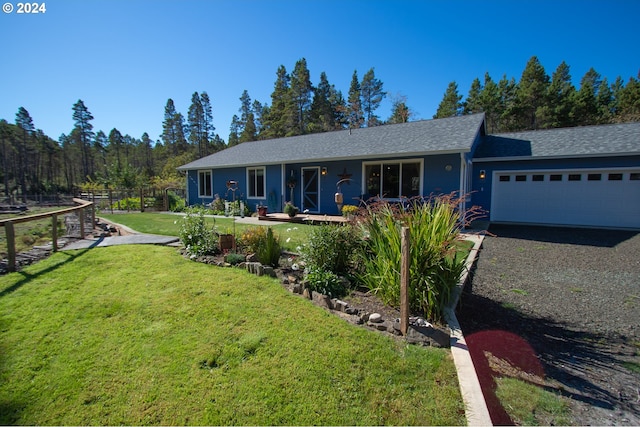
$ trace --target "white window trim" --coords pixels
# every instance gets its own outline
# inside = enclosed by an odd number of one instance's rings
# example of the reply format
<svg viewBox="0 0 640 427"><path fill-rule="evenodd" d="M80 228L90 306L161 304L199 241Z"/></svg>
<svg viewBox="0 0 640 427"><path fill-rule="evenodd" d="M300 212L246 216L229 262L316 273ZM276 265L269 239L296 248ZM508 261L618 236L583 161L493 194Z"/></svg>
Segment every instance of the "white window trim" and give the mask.
<svg viewBox="0 0 640 427"><path fill-rule="evenodd" d="M407 159L382 160L372 161L366 161L362 162L362 181L361 194L366 194L367 190L366 185L366 166L373 165L380 165L382 170L382 164L393 164L414 163L419 163L420 167L420 172L419 195L423 195L424 175L424 158L409 158ZM386 198L380 195L382 200L395 201L401 201L404 196L399 198ZM401 191L402 187L402 171L401 173L399 186Z"/></svg>
<svg viewBox="0 0 640 427"><path fill-rule="evenodd" d="M266 199L266 183L267 179L266 172L266 166L258 166L254 167L246 167L246 189L247 199L251 199L255 200ZM263 196L248 196L251 194L249 190L250 190L250 185L249 172L252 170L260 170L260 168L263 172L263 186L262 190Z"/></svg>
<svg viewBox="0 0 640 427"><path fill-rule="evenodd" d="M211 170L198 170L197 180L198 184L198 192L199 198L208 198L213 197L213 175ZM209 174L209 182L210 186L211 194L206 194L202 191L204 190L201 186L201 182L200 175L201 173Z"/></svg>

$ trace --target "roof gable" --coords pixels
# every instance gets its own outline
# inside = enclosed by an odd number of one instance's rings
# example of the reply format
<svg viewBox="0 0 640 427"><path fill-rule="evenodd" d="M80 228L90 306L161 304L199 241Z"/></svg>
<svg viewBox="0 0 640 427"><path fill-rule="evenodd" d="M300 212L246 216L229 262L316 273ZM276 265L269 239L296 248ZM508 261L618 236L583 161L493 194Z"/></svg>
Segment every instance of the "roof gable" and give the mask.
<svg viewBox="0 0 640 427"><path fill-rule="evenodd" d="M478 134L484 131L484 113L443 119L428 120L397 124L313 134L259 141L245 142L179 167L179 170L232 167L256 165L336 160L345 159L434 154L450 152L469 152Z"/></svg>
<svg viewBox="0 0 640 427"><path fill-rule="evenodd" d="M474 156L477 159L487 158L538 157L598 156L605 155L640 154L640 122L628 123L553 129L490 135L483 138Z"/></svg>

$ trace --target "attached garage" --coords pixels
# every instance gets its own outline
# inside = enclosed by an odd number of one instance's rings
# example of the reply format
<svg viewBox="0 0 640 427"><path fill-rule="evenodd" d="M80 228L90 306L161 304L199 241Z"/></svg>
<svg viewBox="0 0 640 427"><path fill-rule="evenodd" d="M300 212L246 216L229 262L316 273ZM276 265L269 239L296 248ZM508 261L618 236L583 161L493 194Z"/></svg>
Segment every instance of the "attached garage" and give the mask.
<svg viewBox="0 0 640 427"><path fill-rule="evenodd" d="M536 224L640 229L640 123L568 128L485 136L473 157L473 203L484 207L491 222L502 222Z"/></svg>
<svg viewBox="0 0 640 427"><path fill-rule="evenodd" d="M605 227L640 228L640 168L635 169L582 169L566 170L494 171L490 217L492 222L508 222Z"/></svg>

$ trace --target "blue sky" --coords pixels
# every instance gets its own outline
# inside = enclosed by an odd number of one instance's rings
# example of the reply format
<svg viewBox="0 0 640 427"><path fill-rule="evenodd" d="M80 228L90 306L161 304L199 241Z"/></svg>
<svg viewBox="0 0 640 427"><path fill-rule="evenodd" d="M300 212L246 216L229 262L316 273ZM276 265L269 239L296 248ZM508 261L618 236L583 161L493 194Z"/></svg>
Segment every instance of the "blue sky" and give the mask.
<svg viewBox="0 0 640 427"><path fill-rule="evenodd" d="M372 67L389 95L404 95L417 120L432 118L449 82L456 81L461 95L466 96L472 80L489 72L496 82L505 74L518 80L529 58L537 55L549 76L563 60L569 64L575 86L591 66L611 83L619 75L626 81L640 71L640 44L638 40L639 0L515 0L511 1L299 0L47 0L45 14L32 15L16 14L17 0L8 0L14 7L12 14L0 13L0 39L3 43L0 70L0 116L13 124L19 106L28 109L36 127L55 139L73 129L72 105L81 98L94 117L94 131L101 130L108 134L113 127L138 139L146 131L154 141L160 137L166 100L172 97L179 112L186 116L192 93L206 91L211 99L216 132L227 141L232 116L238 112L242 92L246 89L252 98L269 104L277 69L282 64L290 73L298 59L306 58L313 85L317 84L322 70L346 98L354 69L360 77ZM377 113L383 120L389 117L391 101L387 96Z"/></svg>

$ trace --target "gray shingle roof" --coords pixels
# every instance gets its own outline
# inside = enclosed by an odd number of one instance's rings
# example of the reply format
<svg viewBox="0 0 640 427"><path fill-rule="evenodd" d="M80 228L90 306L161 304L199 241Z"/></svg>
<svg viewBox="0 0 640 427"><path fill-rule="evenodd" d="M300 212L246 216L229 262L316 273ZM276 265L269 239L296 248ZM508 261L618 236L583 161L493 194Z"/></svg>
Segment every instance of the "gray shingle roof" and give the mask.
<svg viewBox="0 0 640 427"><path fill-rule="evenodd" d="M473 159L490 158L529 157L597 156L602 155L631 154L640 154L640 122L635 123L629 123L554 129L490 135L483 138L475 154Z"/></svg>
<svg viewBox="0 0 640 427"><path fill-rule="evenodd" d="M483 129L484 113L451 118L411 122L407 123L338 131L242 143L177 168L181 170L272 164L363 158L433 154L451 152L469 152L478 132Z"/></svg>

